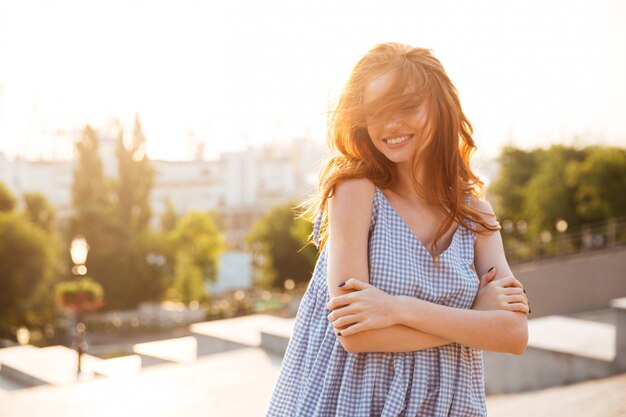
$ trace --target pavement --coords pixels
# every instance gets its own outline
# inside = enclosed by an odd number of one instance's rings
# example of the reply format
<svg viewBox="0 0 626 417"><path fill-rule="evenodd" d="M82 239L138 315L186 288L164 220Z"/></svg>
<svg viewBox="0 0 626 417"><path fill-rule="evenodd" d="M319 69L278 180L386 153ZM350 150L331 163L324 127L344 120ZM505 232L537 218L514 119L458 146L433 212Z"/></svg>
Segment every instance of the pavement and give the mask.
<svg viewBox="0 0 626 417"><path fill-rule="evenodd" d="M265 416L273 388L277 378L281 359L267 354L261 348L246 348L201 358L194 363L154 365L138 374L128 377L98 379L65 386L43 386L13 391L0 391L0 417L135 417L139 416L162 417L260 417ZM626 373L614 377L533 392L509 395L490 396L487 400L490 417L535 417L557 416L580 417L626 417Z"/></svg>
<svg viewBox="0 0 626 417"><path fill-rule="evenodd" d="M552 416L583 417L626 417L626 373L615 376L597 380L592 380L572 385L556 387L533 392L505 395L488 396L487 406L490 417L548 417Z"/></svg>
<svg viewBox="0 0 626 417"><path fill-rule="evenodd" d="M8 391L0 391L0 417L136 417L140 416L161 417L193 417L198 416L227 417L264 416L277 378L281 359L269 356L261 348L245 348L203 357L192 363L183 363L154 365L133 376L103 378L62 386L44 386Z"/></svg>
<svg viewBox="0 0 626 417"><path fill-rule="evenodd" d="M144 361L146 357L160 358L161 362L155 362L136 373L118 373L111 377L94 377L86 380L62 381L55 385L50 384L26 388L0 374L0 417L123 417L127 416L174 417L253 417L265 415L280 368L282 356L269 353L260 346L259 332L267 329L288 334L292 322L262 316L247 317L200 324L191 329L196 338L195 344L187 335L165 341L137 344L135 351ZM487 402L490 417L530 417L534 416L603 417L626 416L626 373L608 378L524 393L489 396ZM538 322L537 342L552 343L554 338L560 339L563 334L550 335L549 328L561 327L565 334L571 334L568 327L582 316L553 323L546 320ZM615 353L599 349L585 340L576 340L576 349L584 349L593 356L607 356ZM606 342L611 336L603 326L591 329L597 332L596 337ZM66 357L66 352L58 351L59 358ZM60 364L50 363L52 369ZM70 371L74 367L66 364Z"/></svg>

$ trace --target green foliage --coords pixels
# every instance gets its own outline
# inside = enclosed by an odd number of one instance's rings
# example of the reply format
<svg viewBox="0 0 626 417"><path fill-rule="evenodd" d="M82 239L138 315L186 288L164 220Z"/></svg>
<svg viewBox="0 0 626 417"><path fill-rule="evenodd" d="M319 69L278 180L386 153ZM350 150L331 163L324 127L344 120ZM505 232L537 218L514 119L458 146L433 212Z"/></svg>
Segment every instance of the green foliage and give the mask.
<svg viewBox="0 0 626 417"><path fill-rule="evenodd" d="M165 276L167 265L153 265L148 262L151 254L162 254L163 245L148 230L150 215L149 199L154 173L144 152L145 140L137 117L131 145L126 147L120 130L116 152L118 160L118 178L111 179L104 176L98 150L98 134L88 126L84 130L83 137L77 144L78 158L73 191L75 214L67 241L75 234L83 234L91 247L87 263L90 275L103 285L108 309L122 309L135 308L139 302L159 300L165 291Z"/></svg>
<svg viewBox="0 0 626 417"><path fill-rule="evenodd" d="M310 224L302 219L296 219L289 205L280 205L273 208L255 223L247 237L248 244L256 254L261 256L262 261L258 266L260 273L259 285L266 287L283 287L285 280L292 279L296 282L307 282L310 278L314 266L317 253L315 248L310 245L306 246L306 238L310 229Z"/></svg>
<svg viewBox="0 0 626 417"><path fill-rule="evenodd" d="M15 207L16 201L15 197L9 188L5 184L0 182L0 212L8 212L12 211Z"/></svg>
<svg viewBox="0 0 626 417"><path fill-rule="evenodd" d="M200 301L204 295L204 279L201 267L195 262L190 252L180 251L176 253L174 273L174 282L172 287L175 291L176 298L180 301L186 303L193 301Z"/></svg>
<svg viewBox="0 0 626 417"><path fill-rule="evenodd" d="M55 299L58 305L64 308L80 312L94 310L100 307L104 301L104 292L102 286L89 277L85 276L78 279L59 282L55 287Z"/></svg>
<svg viewBox="0 0 626 417"><path fill-rule="evenodd" d="M530 236L536 236L543 230L554 231L557 219L564 219L571 226L579 225L580 221L576 213L576 208L574 198L577 186L566 181L565 173L570 165L578 162L584 158L586 152L559 145L555 145L537 154L537 169L524 188L523 212L524 218L531 219L528 223Z"/></svg>
<svg viewBox="0 0 626 417"><path fill-rule="evenodd" d="M99 258L99 281L104 285L107 302L105 308L110 309L128 309L135 308L140 302L149 301L157 301L161 299L166 287L165 274L167 269L167 265L150 264L150 255L162 254L163 246L156 235L149 233L136 234L126 229L116 231L115 235L118 239L109 241ZM96 272L95 268L89 267L90 273L95 276Z"/></svg>
<svg viewBox="0 0 626 417"><path fill-rule="evenodd" d="M488 188L496 197L497 212L500 217L509 219L516 221L525 217L522 211L523 204L525 197L525 187L536 171L538 163L538 155L542 151L538 150L526 151L509 146L503 148L499 157L498 162L500 169L497 180Z"/></svg>
<svg viewBox="0 0 626 417"><path fill-rule="evenodd" d="M165 206L165 210L161 216L160 223L161 221L161 230L166 232L170 232L175 229L178 221L178 215L172 202L169 198L166 198L164 202Z"/></svg>
<svg viewBox="0 0 626 417"><path fill-rule="evenodd" d="M626 149L614 147L605 147L597 146L589 149L586 158L581 162L572 165L568 173L568 181L572 184L576 184L577 188L575 194L576 212L582 220L591 222L610 218L626 216Z"/></svg>
<svg viewBox="0 0 626 417"><path fill-rule="evenodd" d="M500 171L498 178L490 187L490 191L496 196L496 212L501 220L510 220L515 224L519 219L528 223L528 233L523 236L517 233L504 239L513 238L532 241L543 231L555 232L556 221L562 219L566 221L570 229L588 222L593 222L626 215L626 149L614 147L596 146L580 149L559 145L554 145L547 149L535 149L528 151L508 147L503 149L499 159Z"/></svg>
<svg viewBox="0 0 626 417"><path fill-rule="evenodd" d="M0 320L1 324L12 326L24 324L30 322L29 316L34 311L37 304L42 302L41 298L46 294L44 287L48 285L53 271L53 242L51 236L28 221L26 217L19 213L0 213L0 263L2 270L0 277Z"/></svg>
<svg viewBox="0 0 626 417"><path fill-rule="evenodd" d="M49 232L52 232L52 225L54 220L55 210L48 202L44 195L38 192L28 192L23 195L27 214L32 223Z"/></svg>
<svg viewBox="0 0 626 417"><path fill-rule="evenodd" d="M109 185L105 179L101 160L98 151L99 145L97 133L92 127L86 126L83 132L82 138L76 143L77 155L76 169L74 173L73 192L73 202L74 206L79 212L83 210L93 211L93 207L103 207L110 206Z"/></svg>
<svg viewBox="0 0 626 417"><path fill-rule="evenodd" d="M116 183L117 207L121 224L135 232L141 232L147 229L151 216L151 212L149 199L154 179L154 171L145 152L145 137L141 129L141 123L136 115L134 130L130 146L126 146L122 132L119 132L116 152L118 160L118 178Z"/></svg>
<svg viewBox="0 0 626 417"><path fill-rule="evenodd" d="M190 263L196 267L201 273L203 281L210 282L215 280L217 274L219 254L224 250L225 243L218 229L214 216L208 213L200 212L190 212L180 220L175 228L171 233L170 238L175 249L176 253L177 265L179 259L184 258L184 263ZM174 281L178 280L177 276Z"/></svg>

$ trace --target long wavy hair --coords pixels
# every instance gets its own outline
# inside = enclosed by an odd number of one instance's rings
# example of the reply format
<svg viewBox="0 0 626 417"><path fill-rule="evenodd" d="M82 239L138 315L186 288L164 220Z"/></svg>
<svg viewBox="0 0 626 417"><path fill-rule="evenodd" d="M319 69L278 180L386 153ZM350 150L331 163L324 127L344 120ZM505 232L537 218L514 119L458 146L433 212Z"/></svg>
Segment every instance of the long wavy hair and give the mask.
<svg viewBox="0 0 626 417"><path fill-rule="evenodd" d="M449 78L439 60L435 58L430 50L397 43L383 43L374 47L359 60L342 90L335 108L329 112L328 125L328 145L335 155L324 164L320 172L317 196L301 205L305 209L303 216L314 222L320 210L324 210L320 230L320 252L324 246L328 237L327 201L334 193L335 187L340 181L350 178L367 178L381 188L386 188L393 184L397 176L395 164L374 147L367 130L367 121L409 111L424 103L428 105L429 122L426 134L430 139L423 142L412 157L412 181L416 191L421 197L436 204L447 216L437 230L430 253L436 253L438 241L455 221L478 233L499 230L499 226L485 222L478 211L467 204L464 199L465 195L482 196L484 183L470 170L470 159L476 148L472 137L473 128L462 110L456 88ZM363 100L364 87L371 80L390 71L395 71L394 85L383 96L372 103L365 104ZM417 182L418 166L428 173L429 182L421 183ZM484 229L480 231L475 224L480 224Z"/></svg>

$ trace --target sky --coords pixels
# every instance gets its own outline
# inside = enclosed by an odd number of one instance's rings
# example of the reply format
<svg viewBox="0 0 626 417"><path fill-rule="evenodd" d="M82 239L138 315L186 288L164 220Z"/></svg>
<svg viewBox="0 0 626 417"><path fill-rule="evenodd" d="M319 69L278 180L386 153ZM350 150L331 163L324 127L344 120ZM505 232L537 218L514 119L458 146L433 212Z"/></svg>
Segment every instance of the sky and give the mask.
<svg viewBox="0 0 626 417"><path fill-rule="evenodd" d="M11 157L50 159L72 157L73 142L86 123L105 132L116 117L130 131L136 113L141 119L150 158L179 160L193 157L197 143L205 143L205 157L212 158L223 152L268 144L285 147L293 138L308 138L325 143L327 112L356 61L376 43L394 41L432 49L458 89L462 106L472 125L480 156L493 158L506 143L526 148L554 143L584 144L599 143L626 145L626 1L508 1L431 1L301 0L153 1L34 1L0 0L0 151Z"/></svg>

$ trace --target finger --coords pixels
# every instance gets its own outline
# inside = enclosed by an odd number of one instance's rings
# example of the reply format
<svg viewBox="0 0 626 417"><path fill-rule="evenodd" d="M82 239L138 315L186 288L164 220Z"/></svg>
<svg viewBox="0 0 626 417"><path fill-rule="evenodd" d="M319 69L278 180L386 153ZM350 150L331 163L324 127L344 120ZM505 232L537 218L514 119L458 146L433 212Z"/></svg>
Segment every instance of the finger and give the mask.
<svg viewBox="0 0 626 417"><path fill-rule="evenodd" d="M359 322L362 318L360 315L354 314L350 314L352 315L345 316L338 319L332 322L332 326L336 329L340 329L354 324Z"/></svg>
<svg viewBox="0 0 626 417"><path fill-rule="evenodd" d="M493 282L497 282L501 287L517 287L523 289L523 285L513 276L506 276L508 277L503 277L493 281Z"/></svg>
<svg viewBox="0 0 626 417"><path fill-rule="evenodd" d="M339 288L340 287L345 290L361 290L367 288L371 286L370 284L362 280L355 278L350 278L344 282L339 284Z"/></svg>
<svg viewBox="0 0 626 417"><path fill-rule="evenodd" d="M519 303L526 304L527 306L527 301L523 295L511 295L507 296L506 300L508 304L514 304Z"/></svg>
<svg viewBox="0 0 626 417"><path fill-rule="evenodd" d="M362 322L359 322L345 329L341 329L341 330L335 332L339 336L347 336L352 335L367 329L366 325Z"/></svg>
<svg viewBox="0 0 626 417"><path fill-rule="evenodd" d="M524 290L518 287L504 287L503 292L504 294L509 295L525 295Z"/></svg>
<svg viewBox="0 0 626 417"><path fill-rule="evenodd" d="M522 297L523 297L525 303L528 304L528 298L524 290L517 287L505 287L504 290L503 294L508 295L518 295Z"/></svg>
<svg viewBox="0 0 626 417"><path fill-rule="evenodd" d="M356 313L355 308L353 308L353 305L349 305L344 307L333 310L329 315L328 313L327 319L331 322L347 315Z"/></svg>
<svg viewBox="0 0 626 417"><path fill-rule="evenodd" d="M495 269L496 268L492 267L486 273L481 276L479 280L480 286L481 288L485 286L495 278Z"/></svg>
<svg viewBox="0 0 626 417"><path fill-rule="evenodd" d="M514 311L521 312L527 315L530 313L530 307L525 304L520 303L517 303L513 304L509 304L510 308L511 306L511 311Z"/></svg>
<svg viewBox="0 0 626 417"><path fill-rule="evenodd" d="M496 272L497 272L495 267L493 267L484 275L486 283L488 283L492 281L496 276Z"/></svg>
<svg viewBox="0 0 626 417"><path fill-rule="evenodd" d="M347 294L331 298L329 302L327 303L327 307L329 310L333 310L350 304L352 300L350 296L351 296L351 292L350 294Z"/></svg>

